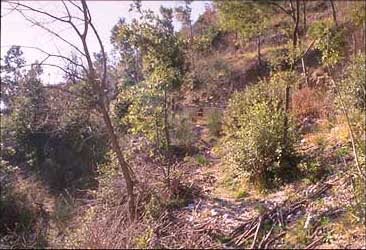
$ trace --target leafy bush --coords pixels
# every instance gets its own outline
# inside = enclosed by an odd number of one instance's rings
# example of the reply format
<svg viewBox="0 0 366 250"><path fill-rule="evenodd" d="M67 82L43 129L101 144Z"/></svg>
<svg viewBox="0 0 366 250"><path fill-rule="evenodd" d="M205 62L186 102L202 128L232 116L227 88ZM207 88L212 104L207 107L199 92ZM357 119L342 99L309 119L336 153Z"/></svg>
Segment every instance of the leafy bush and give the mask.
<svg viewBox="0 0 366 250"><path fill-rule="evenodd" d="M210 113L209 114L207 118L207 127L209 131L210 135L215 136L219 136L219 135L221 131L222 122L221 124L222 115L220 111L215 110Z"/></svg>
<svg viewBox="0 0 366 250"><path fill-rule="evenodd" d="M198 164L202 166L205 165L209 164L208 163L208 161L204 155L199 154L199 155L196 156L195 159Z"/></svg>
<svg viewBox="0 0 366 250"><path fill-rule="evenodd" d="M323 20L314 22L309 28L309 35L311 39L317 40L316 47L318 49L322 52L322 61L327 65L331 66L336 64L345 56L346 40L345 41L346 33L346 29L342 26L337 26L329 19Z"/></svg>
<svg viewBox="0 0 366 250"><path fill-rule="evenodd" d="M276 179L289 176L287 171L291 169L294 157L293 143L295 142L294 130L291 121L289 121L286 141L284 137L286 115L281 103L282 103L279 85L275 82L262 82L257 85L249 87L243 92L234 94L230 101L225 113L224 126L225 140L224 138L225 155L225 160L241 172L248 176L260 187L266 187Z"/></svg>
<svg viewBox="0 0 366 250"><path fill-rule="evenodd" d="M194 135L193 126L189 117L190 116L183 115L182 116L178 116L176 120L174 121L173 128L174 126L173 136L175 140L176 145L182 147L187 150L190 150L193 146L197 139L195 133Z"/></svg>
<svg viewBox="0 0 366 250"><path fill-rule="evenodd" d="M210 52L211 51L214 44L220 36L221 34L220 30L216 27L214 26L210 26L205 33L204 33L194 38L193 49L197 52L204 54L206 54Z"/></svg>
<svg viewBox="0 0 366 250"><path fill-rule="evenodd" d="M345 79L341 82L339 87L339 91L345 104L348 109L353 110L355 109L364 110L366 106L366 98L365 100L366 93L366 89L365 85L366 75L365 69L366 65L366 55L358 55L353 59L349 65L346 70L347 75ZM339 95L336 99L336 104L340 107L340 98Z"/></svg>
<svg viewBox="0 0 366 250"><path fill-rule="evenodd" d="M365 70L365 55L359 55L352 60L350 65L346 68L346 76L339 86L339 94L335 100L337 106L347 113L347 117L343 123L351 127L354 137L357 156L362 173L366 173L366 165L365 160L366 156L365 129L366 87L365 86L366 75ZM366 205L365 190L365 181L361 176L357 175L354 182L354 193L357 202L356 209L361 218L366 219L365 210ZM359 170L354 170L358 173L359 173ZM344 106L341 105L343 101ZM349 125L347 120L349 120Z"/></svg>
<svg viewBox="0 0 366 250"><path fill-rule="evenodd" d="M302 172L302 175L306 177L306 179L312 183L315 183L321 179L328 171L329 170L324 167L326 165L325 162L322 162L316 159L314 160L303 162L299 164L299 168Z"/></svg>

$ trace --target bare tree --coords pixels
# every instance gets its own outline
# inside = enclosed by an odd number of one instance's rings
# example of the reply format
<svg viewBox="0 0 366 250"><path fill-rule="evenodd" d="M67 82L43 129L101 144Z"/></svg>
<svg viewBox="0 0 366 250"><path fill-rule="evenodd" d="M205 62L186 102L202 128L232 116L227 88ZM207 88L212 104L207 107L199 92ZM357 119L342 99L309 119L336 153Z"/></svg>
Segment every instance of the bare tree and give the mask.
<svg viewBox="0 0 366 250"><path fill-rule="evenodd" d="M107 60L103 43L99 34L92 20L91 13L85 0L81 0L81 5L71 0L66 2L62 1L66 14L65 16L56 16L45 10L35 8L29 5L19 2L7 1L13 10L17 11L27 20L33 24L45 30L60 40L73 48L80 57L86 64L76 62L71 58L63 56L59 54L53 54L46 52L39 48L36 48L47 55L40 63L42 65L54 66L60 69L66 73L68 69L56 64L48 63L48 60L55 57L66 61L82 71L83 76L80 76L87 84L92 89L95 100L93 100L93 107L103 118L110 141L112 149L116 155L126 183L126 187L128 198L128 203L129 217L132 222L136 217L136 209L134 191L135 183L133 172L123 155L114 126L112 122L108 107L107 88ZM54 30L50 29L47 24L58 22L68 25L81 43L82 47L80 48L73 43L62 36ZM87 39L90 35L94 35L97 40L102 56L102 71L97 71L93 62L92 56ZM28 13L37 14L43 17L51 18L51 22L45 23L33 19ZM71 14L71 7L79 14L75 16ZM71 90L60 87L59 90L67 92ZM79 25L83 25L83 29L78 28Z"/></svg>

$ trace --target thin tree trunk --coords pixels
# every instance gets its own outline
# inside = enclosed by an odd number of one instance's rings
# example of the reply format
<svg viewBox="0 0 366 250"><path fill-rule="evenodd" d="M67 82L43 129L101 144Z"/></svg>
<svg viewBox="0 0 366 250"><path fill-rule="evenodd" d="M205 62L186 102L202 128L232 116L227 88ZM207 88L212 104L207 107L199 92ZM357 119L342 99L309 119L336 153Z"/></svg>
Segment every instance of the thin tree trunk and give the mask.
<svg viewBox="0 0 366 250"><path fill-rule="evenodd" d="M158 117L155 117L155 124L156 140L156 147L158 148L160 144L159 128L158 121Z"/></svg>
<svg viewBox="0 0 366 250"><path fill-rule="evenodd" d="M257 57L259 66L263 65L262 64L261 57L261 38L259 34L257 37Z"/></svg>
<svg viewBox="0 0 366 250"><path fill-rule="evenodd" d="M112 146L113 151L115 152L121 169L126 183L126 187L128 196L128 203L130 220L133 221L136 219L136 212L135 199L133 191L134 189L134 185L133 181L131 177L130 168L125 160L123 155L116 135L109 115L107 111L104 106L105 105L101 105L100 110L102 114L103 119L106 125L107 131L111 140Z"/></svg>
<svg viewBox="0 0 366 250"><path fill-rule="evenodd" d="M309 86L308 81L308 76L306 67L304 57L301 58L303 73L305 80L306 86ZM299 86L300 90L302 87L301 83Z"/></svg>
<svg viewBox="0 0 366 250"><path fill-rule="evenodd" d="M193 47L193 30L192 23L193 22L189 21L190 31L190 44L191 58L192 70L194 73L195 69L195 61Z"/></svg>
<svg viewBox="0 0 366 250"><path fill-rule="evenodd" d="M293 33L293 48L295 49L297 47L298 39L298 35L299 21L300 17L299 0L296 0L296 4L295 25Z"/></svg>
<svg viewBox="0 0 366 250"><path fill-rule="evenodd" d="M89 82L93 87L95 92L98 96L99 108L106 126L107 132L109 135L112 144L112 148L116 155L122 172L125 180L128 197L129 216L131 221L134 221L136 217L136 210L134 194L134 184L131 177L132 171L128 164L125 160L116 135L114 127L107 109L105 105L105 92L104 92L106 81L106 58L104 58L104 69L103 76L100 83L95 79L97 79L89 50L86 39L87 39L87 33L89 25L93 28L92 24L88 18L89 10L86 3L86 0L81 0L84 14L84 22L85 28L83 34L79 35L81 40L87 61L89 71L88 78ZM105 56L104 49L98 33L94 28L94 32L98 39L100 44L103 56Z"/></svg>
<svg viewBox="0 0 366 250"><path fill-rule="evenodd" d="M363 44L366 44L366 22L363 22ZM365 53L365 46L362 46L362 47ZM362 52L362 49L361 50Z"/></svg>
<svg viewBox="0 0 366 250"><path fill-rule="evenodd" d="M335 5L333 1L334 0L329 0L331 5L333 18L335 25L338 26L338 24L336 14Z"/></svg>
<svg viewBox="0 0 366 250"><path fill-rule="evenodd" d="M354 33L352 33L353 48L353 53L354 57L357 55L356 38Z"/></svg>
<svg viewBox="0 0 366 250"><path fill-rule="evenodd" d="M306 0L303 0L303 31L305 36L307 30L307 26L306 11Z"/></svg>
<svg viewBox="0 0 366 250"><path fill-rule="evenodd" d="M168 115L168 111L167 96L167 92L168 91L164 90L164 130L166 142L166 148L169 152L170 146L170 139L169 130Z"/></svg>
<svg viewBox="0 0 366 250"><path fill-rule="evenodd" d="M284 106L285 111L284 126L284 130L283 141L285 148L287 144L288 132L288 115L289 111L290 95L290 87L288 84L285 89L285 108Z"/></svg>

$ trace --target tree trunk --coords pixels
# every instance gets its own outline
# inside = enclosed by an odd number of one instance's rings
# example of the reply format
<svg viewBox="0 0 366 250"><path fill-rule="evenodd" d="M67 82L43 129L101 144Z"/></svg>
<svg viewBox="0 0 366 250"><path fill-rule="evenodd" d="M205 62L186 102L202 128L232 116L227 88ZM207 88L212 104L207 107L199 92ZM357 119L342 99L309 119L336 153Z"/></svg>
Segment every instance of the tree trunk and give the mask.
<svg viewBox="0 0 366 250"><path fill-rule="evenodd" d="M189 21L190 31L190 44L191 60L192 70L194 73L195 69L195 61L193 47L193 30L192 23L193 22Z"/></svg>
<svg viewBox="0 0 366 250"><path fill-rule="evenodd" d="M363 44L366 44L366 22L363 22ZM365 48L363 45L362 47L365 53ZM362 52L362 49L361 50Z"/></svg>
<svg viewBox="0 0 366 250"><path fill-rule="evenodd" d="M305 80L306 85L307 87L309 86L308 79L307 71L304 59L304 57L301 58L303 73ZM303 88L302 87L301 83L299 86L299 89Z"/></svg>
<svg viewBox="0 0 366 250"><path fill-rule="evenodd" d="M285 148L287 144L288 132L288 115L289 111L290 93L290 87L291 86L287 85L285 91L285 104L284 108L285 110L284 127L283 141Z"/></svg>
<svg viewBox="0 0 366 250"><path fill-rule="evenodd" d="M303 0L303 31L305 36L307 30L307 26L306 11L306 0Z"/></svg>
<svg viewBox="0 0 366 250"><path fill-rule="evenodd" d="M168 152L170 148L170 138L169 131L168 114L168 109L167 96L167 92L168 91L164 90L164 130L166 142L166 148Z"/></svg>
<svg viewBox="0 0 366 250"><path fill-rule="evenodd" d="M116 136L114 128L109 115L104 105L101 105L100 110L107 129L107 131L111 140L112 146L113 151L115 152L121 169L126 183L126 187L128 196L128 202L130 221L134 221L136 217L136 210L134 192L133 194L134 189L134 185L133 181L131 177L130 168L124 158L119 144L117 136Z"/></svg>
<svg viewBox="0 0 366 250"><path fill-rule="evenodd" d="M356 44L357 46L356 42L356 38L354 33L352 33L353 48L353 52L354 58L357 54L357 47Z"/></svg>
<svg viewBox="0 0 366 250"><path fill-rule="evenodd" d="M263 65L262 64L261 59L261 38L259 34L257 37L257 57L259 66Z"/></svg>
<svg viewBox="0 0 366 250"><path fill-rule="evenodd" d="M297 47L298 39L298 31L299 25L300 13L299 4L299 0L296 0L296 4L295 25L293 33L293 48L295 49Z"/></svg>
<svg viewBox="0 0 366 250"><path fill-rule="evenodd" d="M336 17L336 13L335 6L333 0L329 0L331 5L333 18L335 25L338 26L337 18Z"/></svg>

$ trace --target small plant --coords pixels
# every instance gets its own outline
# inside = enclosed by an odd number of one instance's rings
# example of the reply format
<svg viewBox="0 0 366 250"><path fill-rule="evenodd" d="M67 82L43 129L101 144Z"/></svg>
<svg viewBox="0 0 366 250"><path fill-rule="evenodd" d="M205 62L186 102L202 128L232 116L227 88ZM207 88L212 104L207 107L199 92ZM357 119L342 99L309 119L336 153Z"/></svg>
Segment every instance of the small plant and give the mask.
<svg viewBox="0 0 366 250"><path fill-rule="evenodd" d="M309 242L309 238L308 235L307 230L304 230L305 220L306 219L301 219L296 222L296 223L292 228L291 230L288 230L288 232L285 237L285 242L289 244L291 247L292 248L302 248L306 246Z"/></svg>
<svg viewBox="0 0 366 250"><path fill-rule="evenodd" d="M198 164L198 165L203 166L208 164L209 162L205 156L200 154L196 156L195 155L195 159Z"/></svg>
<svg viewBox="0 0 366 250"><path fill-rule="evenodd" d="M324 166L322 162L318 160L312 160L304 162L303 162L298 165L299 168L305 178L305 182L315 183L321 179L328 171Z"/></svg>
<svg viewBox="0 0 366 250"><path fill-rule="evenodd" d="M325 148L327 144L327 141L324 134L320 133L319 133L312 139L314 139L314 143L320 147L321 148Z"/></svg>
<svg viewBox="0 0 366 250"><path fill-rule="evenodd" d="M140 249L147 249L149 247L149 243L151 239L153 234L153 230L150 228L148 228L143 234L135 238L134 242L135 248Z"/></svg>
<svg viewBox="0 0 366 250"><path fill-rule="evenodd" d="M182 117L178 117L176 121L175 122L175 129L173 134L174 134L175 143L179 146L183 147L187 150L189 150L193 145L197 139L196 136L193 131L193 126L189 117L183 116Z"/></svg>
<svg viewBox="0 0 366 250"><path fill-rule="evenodd" d="M73 198L69 195L65 196L66 195L60 195L56 201L55 204L55 209L53 215L53 217L56 223L60 230L64 230L64 229L67 225L68 221L72 216L74 209L75 206Z"/></svg>
<svg viewBox="0 0 366 250"><path fill-rule="evenodd" d="M349 154L349 150L348 148L343 146L344 147L339 148L336 152L337 157L342 158L348 155Z"/></svg>
<svg viewBox="0 0 366 250"><path fill-rule="evenodd" d="M209 130L210 135L213 136L219 136L221 131L221 118L222 114L218 111L214 111L210 113L209 114L207 118L207 126Z"/></svg>
<svg viewBox="0 0 366 250"><path fill-rule="evenodd" d="M154 193L153 193L149 202L145 207L145 211L146 215L154 219L157 219L160 215L162 211L163 205L162 207L162 203L159 197Z"/></svg>
<svg viewBox="0 0 366 250"><path fill-rule="evenodd" d="M236 199L240 199L244 198L248 196L248 193L246 191L242 190L238 191L236 195Z"/></svg>

